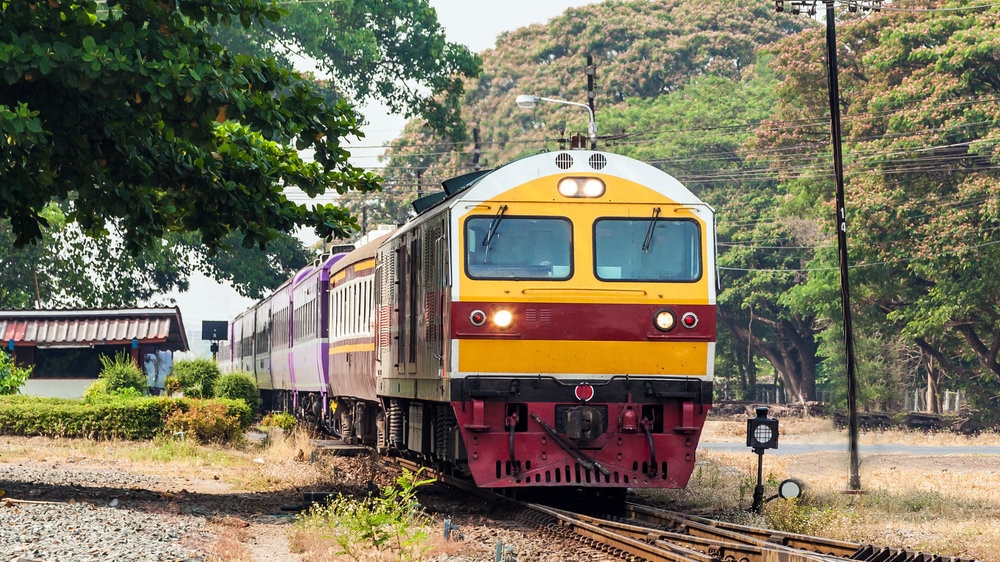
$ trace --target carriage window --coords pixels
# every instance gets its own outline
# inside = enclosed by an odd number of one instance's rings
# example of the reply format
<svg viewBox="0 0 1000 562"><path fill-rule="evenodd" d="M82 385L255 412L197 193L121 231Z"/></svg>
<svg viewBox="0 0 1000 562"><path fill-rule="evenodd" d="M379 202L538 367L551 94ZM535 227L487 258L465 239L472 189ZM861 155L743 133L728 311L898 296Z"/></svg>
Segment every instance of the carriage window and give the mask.
<svg viewBox="0 0 1000 562"><path fill-rule="evenodd" d="M698 280L702 276L700 233L698 224L691 220L654 218L637 219L604 219L596 221L594 229L596 277L606 281L661 281L690 282Z"/></svg>
<svg viewBox="0 0 1000 562"><path fill-rule="evenodd" d="M514 217L506 216L501 212L494 216L470 217L465 224L465 267L468 277L476 279L536 279L559 280L568 279L572 274L572 241L570 220L564 218Z"/></svg>

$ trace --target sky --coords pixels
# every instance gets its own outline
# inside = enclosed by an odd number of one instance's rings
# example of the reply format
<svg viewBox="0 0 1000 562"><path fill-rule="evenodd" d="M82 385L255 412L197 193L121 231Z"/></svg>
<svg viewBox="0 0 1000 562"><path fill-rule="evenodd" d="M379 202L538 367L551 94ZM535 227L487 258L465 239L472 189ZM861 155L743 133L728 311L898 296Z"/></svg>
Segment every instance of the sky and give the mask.
<svg viewBox="0 0 1000 562"><path fill-rule="evenodd" d="M494 47L497 35L536 23L542 24L562 14L566 9L596 3L601 0L511 0L484 2L465 0L430 0L449 41L465 45L476 53ZM202 323L206 320L224 320L229 321L252 305L253 301L241 296L228 285L222 285L199 274L192 274L190 290L184 293L172 293L168 295L179 306L191 352L184 356L201 358L210 357L209 342L200 340ZM405 120L400 116L388 115L383 107L367 106L361 109L367 121L364 138L351 143L352 160L356 165L368 168L378 166L379 147L395 138L401 133Z"/></svg>
<svg viewBox="0 0 1000 562"><path fill-rule="evenodd" d="M478 53L495 46L496 37L503 32L515 30L533 24L542 24L561 15L569 8L597 3L601 0L508 0L487 2L468 0L429 0L430 5L437 11L438 19L450 42L466 45L474 52ZM387 115L384 108L379 106L368 106L362 109L369 124L364 128L365 138L352 143L357 148L352 151L356 165L368 168L379 166L378 157L381 153L379 147L396 138L402 130L406 120L397 115Z"/></svg>

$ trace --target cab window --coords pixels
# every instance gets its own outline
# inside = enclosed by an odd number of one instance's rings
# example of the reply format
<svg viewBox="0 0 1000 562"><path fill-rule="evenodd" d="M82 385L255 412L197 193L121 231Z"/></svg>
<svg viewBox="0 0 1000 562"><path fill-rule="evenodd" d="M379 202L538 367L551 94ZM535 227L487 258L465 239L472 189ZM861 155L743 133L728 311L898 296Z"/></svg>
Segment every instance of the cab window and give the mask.
<svg viewBox="0 0 1000 562"><path fill-rule="evenodd" d="M466 274L472 279L534 279L561 280L570 278L572 274L572 245L571 224L568 219L548 217L515 217L499 214L495 216L471 217L465 221L464 233Z"/></svg>
<svg viewBox="0 0 1000 562"><path fill-rule="evenodd" d="M608 218L596 221L594 227L595 249L595 274L598 279L606 281L654 281L693 282L702 276L701 261L700 227L695 221L685 219L635 218Z"/></svg>

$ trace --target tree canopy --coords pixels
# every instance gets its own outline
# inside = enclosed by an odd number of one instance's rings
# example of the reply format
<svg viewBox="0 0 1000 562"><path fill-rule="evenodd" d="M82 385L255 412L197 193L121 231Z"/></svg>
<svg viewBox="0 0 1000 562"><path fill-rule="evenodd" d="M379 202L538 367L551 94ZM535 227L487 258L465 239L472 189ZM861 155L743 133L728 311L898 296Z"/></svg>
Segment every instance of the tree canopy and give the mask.
<svg viewBox="0 0 1000 562"><path fill-rule="evenodd" d="M996 149L1000 111L996 90L1000 66L995 56L997 8L956 1L942 3L939 10L890 11L845 17L838 29L851 271L860 340L882 340L878 354L912 366L904 384L948 374L951 387L970 391L976 407L997 411L996 395L1000 370L996 360L1000 344L1000 316L994 307L999 296L991 280L996 274L998 175L999 154ZM829 154L818 142L830 143L825 124L809 116L825 115L816 92L825 90L823 61L802 56L825 48L822 33L810 31L777 44L774 68L785 77L773 120L759 130L757 147L773 154L772 166L818 195L823 173L808 164ZM822 292L836 283L830 276L812 275L801 291ZM896 375L875 357L867 358L873 365L869 379L886 381ZM830 253L818 255L812 267L825 268L836 264ZM832 217L829 191L818 199Z"/></svg>
<svg viewBox="0 0 1000 562"><path fill-rule="evenodd" d="M238 239L223 239L224 248L211 253L201 243L197 233L169 233L160 244L133 255L128 252L121 236L95 238L84 235L76 225L66 222L64 212L52 205L42 213L48 223L39 242L18 248L14 247L14 237L9 225L0 221L0 245L8 248L0 262L0 309L67 307L119 307L126 303L142 303L154 301L158 295L173 291L184 292L188 290L188 278L196 271L232 285L240 294L253 298L261 297L308 263L313 257L293 235L281 234L269 242L266 249L241 247Z"/></svg>
<svg viewBox="0 0 1000 562"><path fill-rule="evenodd" d="M315 61L317 76L329 76L332 90L353 100L374 99L385 104L391 112L421 118L435 131L455 141L466 140L468 133L460 113L465 78L476 77L480 70L480 60L464 46L447 42L444 32L427 0L332 0L325 2L294 2L282 5L289 15L262 27L261 33L245 33L238 29L217 28L215 32L222 42L238 51L260 56L274 56L286 66L294 65L293 56Z"/></svg>
<svg viewBox="0 0 1000 562"><path fill-rule="evenodd" d="M477 74L480 61L464 47L449 43L426 0L281 3L108 0L71 2L0 2L0 64L4 68L0 95L0 236L17 248L0 265L0 282L9 303L68 302L92 306L130 303L186 285L187 277L195 268L234 285L243 295L258 296L281 281L290 267L306 262L304 248L288 235L305 226L323 237L351 239L359 222L344 205L306 202L297 189L309 196L376 191L381 179L350 164L344 141L362 135L353 103L378 98L398 112L423 116L434 129L459 138L464 131L455 110L463 78ZM333 81L293 70L292 55L311 57ZM120 279L121 284L89 285L96 277ZM104 256L108 259L77 259L72 256Z"/></svg>
<svg viewBox="0 0 1000 562"><path fill-rule="evenodd" d="M253 59L226 51L214 41L206 25L228 25L234 20L248 26L278 19L278 8L259 2L186 3L111 0L101 4L85 0L35 3L4 2L0 31L0 59L5 87L0 92L0 137L6 148L0 155L0 176L6 186L0 199L0 217L10 220L18 245L39 239L46 222L40 212L52 201L69 203L68 217L90 235L104 235L112 222L130 249L148 248L170 231L200 231L202 243L215 248L231 231L241 233L244 245L264 245L278 234L302 226L314 227L321 236L344 233L356 224L344 209L330 204L310 207L292 202L282 191L293 186L314 197L327 191L375 190L378 177L348 164L343 137L360 135L354 110L345 99L327 103L306 80L271 59ZM298 150L312 150L314 161L303 160Z"/></svg>

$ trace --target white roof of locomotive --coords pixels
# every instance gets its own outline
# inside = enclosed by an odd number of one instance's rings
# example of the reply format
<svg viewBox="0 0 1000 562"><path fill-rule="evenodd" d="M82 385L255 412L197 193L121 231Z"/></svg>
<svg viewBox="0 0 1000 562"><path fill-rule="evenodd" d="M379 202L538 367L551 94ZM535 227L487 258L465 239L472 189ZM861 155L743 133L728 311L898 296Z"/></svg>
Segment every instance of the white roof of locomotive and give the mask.
<svg viewBox="0 0 1000 562"><path fill-rule="evenodd" d="M468 189L453 198L453 202L464 200L483 201L495 197L515 186L550 175L571 173L585 176L597 174L619 177L648 187L681 204L705 204L688 189L672 176L644 162L628 157L611 153L582 150L573 150L542 153L517 160L503 166L483 176Z"/></svg>

